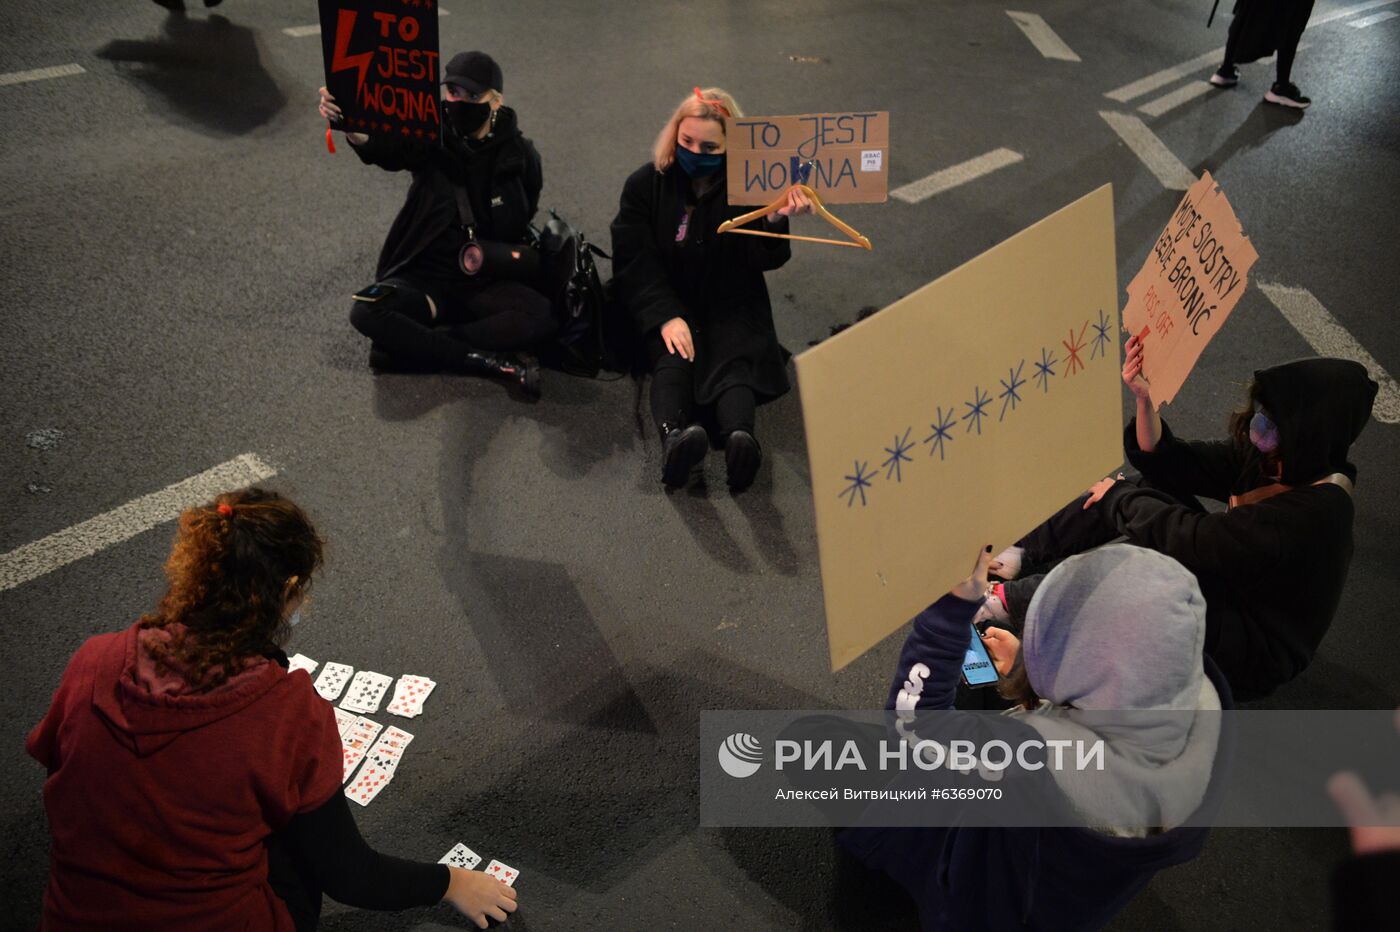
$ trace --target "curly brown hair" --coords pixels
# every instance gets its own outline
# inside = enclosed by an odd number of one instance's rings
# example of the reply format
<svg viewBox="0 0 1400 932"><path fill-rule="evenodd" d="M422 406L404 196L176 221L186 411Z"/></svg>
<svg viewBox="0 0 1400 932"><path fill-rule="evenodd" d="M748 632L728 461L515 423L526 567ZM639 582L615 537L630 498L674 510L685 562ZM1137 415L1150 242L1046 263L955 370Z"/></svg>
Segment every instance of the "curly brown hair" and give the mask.
<svg viewBox="0 0 1400 932"><path fill-rule="evenodd" d="M1251 380L1247 392L1245 404L1231 414L1228 428L1230 436L1237 449L1245 452L1248 460L1258 458L1263 472L1266 476L1277 476L1280 472L1279 452L1263 453L1256 448L1250 438L1250 424L1256 411L1260 407L1261 387L1257 380Z"/></svg>
<svg viewBox="0 0 1400 932"><path fill-rule="evenodd" d="M313 575L322 562L323 541L301 508L276 493L255 487L221 495L209 504L182 512L175 543L165 568L169 586L156 611L141 618L141 629L179 626L165 643L147 642L147 647L162 674L177 666L194 689L213 689L285 641L289 630L284 615L289 597L308 592Z"/></svg>

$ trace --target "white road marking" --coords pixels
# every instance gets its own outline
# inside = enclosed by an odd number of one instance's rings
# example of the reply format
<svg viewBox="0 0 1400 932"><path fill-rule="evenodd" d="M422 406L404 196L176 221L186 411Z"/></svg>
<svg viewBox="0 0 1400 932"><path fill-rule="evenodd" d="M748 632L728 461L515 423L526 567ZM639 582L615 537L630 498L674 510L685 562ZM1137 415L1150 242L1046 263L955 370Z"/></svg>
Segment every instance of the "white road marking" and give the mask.
<svg viewBox="0 0 1400 932"><path fill-rule="evenodd" d="M1148 93L1212 65L1218 66L1223 59L1224 47L1208 52L1181 64L1159 71L1105 94L1106 97L1119 102L1125 102Z"/></svg>
<svg viewBox="0 0 1400 932"><path fill-rule="evenodd" d="M1150 101L1139 107L1139 111L1153 117L1157 117L1180 105L1212 91L1212 85L1205 81L1196 81L1184 85L1176 90Z"/></svg>
<svg viewBox="0 0 1400 932"><path fill-rule="evenodd" d="M284 34L294 38L299 38L313 36L320 36L322 27L318 24L291 27L287 27L282 30ZM439 8L438 13L439 17L449 15L449 11L444 9Z"/></svg>
<svg viewBox="0 0 1400 932"><path fill-rule="evenodd" d="M1320 25L1342 19L1367 10L1394 4L1400 0L1367 0L1367 1L1319 15L1311 18L1306 28L1310 29Z"/></svg>
<svg viewBox="0 0 1400 932"><path fill-rule="evenodd" d="M1099 114L1165 188L1175 190L1187 190L1197 179L1193 174L1139 118L1133 115L1101 110Z"/></svg>
<svg viewBox="0 0 1400 932"><path fill-rule="evenodd" d="M1259 288L1319 355L1350 359L1366 367L1379 386L1373 409L1373 418L1387 424L1400 423L1400 386L1308 290L1260 282Z"/></svg>
<svg viewBox="0 0 1400 932"><path fill-rule="evenodd" d="M1080 58L1051 28L1041 16L1031 13L1007 10L1007 14L1035 47L1046 58L1080 63Z"/></svg>
<svg viewBox="0 0 1400 932"><path fill-rule="evenodd" d="M126 540L176 517L186 508L205 502L220 493L240 488L276 475L277 470L255 454L246 453L197 475L177 482L159 491L145 495L105 513L0 555L0 591L5 591Z"/></svg>
<svg viewBox="0 0 1400 932"><path fill-rule="evenodd" d="M1350 21L1348 25L1355 28L1364 28L1400 16L1400 14L1393 11L1383 11L1373 15Z"/></svg>
<svg viewBox="0 0 1400 932"><path fill-rule="evenodd" d="M0 74L0 86L5 86L73 75L85 73L85 69L76 63L10 73Z"/></svg>
<svg viewBox="0 0 1400 932"><path fill-rule="evenodd" d="M919 180L890 191L890 196L910 204L917 203L938 194L981 177L999 169L1022 161L1024 156L1010 149L1000 148L962 163L939 171Z"/></svg>

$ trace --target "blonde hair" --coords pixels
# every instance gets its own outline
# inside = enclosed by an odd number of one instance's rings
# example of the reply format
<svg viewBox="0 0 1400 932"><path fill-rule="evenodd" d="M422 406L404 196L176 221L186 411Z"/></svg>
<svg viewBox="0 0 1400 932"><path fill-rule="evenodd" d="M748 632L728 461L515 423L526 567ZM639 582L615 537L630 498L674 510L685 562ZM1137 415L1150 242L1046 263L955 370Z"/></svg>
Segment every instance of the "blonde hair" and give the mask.
<svg viewBox="0 0 1400 932"><path fill-rule="evenodd" d="M728 111L728 117L738 118L743 116L739 106L728 92L720 88L713 87L700 90L703 101L692 93L682 100L658 136L653 151L653 163L657 171L663 171L674 163L679 125L686 118L697 118L719 122L723 128L726 115L720 108Z"/></svg>

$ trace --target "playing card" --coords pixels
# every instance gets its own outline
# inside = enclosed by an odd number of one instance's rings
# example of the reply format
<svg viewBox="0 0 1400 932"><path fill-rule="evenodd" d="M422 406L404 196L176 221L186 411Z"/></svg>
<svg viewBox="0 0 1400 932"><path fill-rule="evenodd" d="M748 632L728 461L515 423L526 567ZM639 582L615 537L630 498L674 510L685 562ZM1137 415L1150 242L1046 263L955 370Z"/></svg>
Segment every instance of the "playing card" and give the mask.
<svg viewBox="0 0 1400 932"><path fill-rule="evenodd" d="M289 663L288 672L299 670L305 670L309 674L313 672L320 663L302 654L298 653L289 659Z"/></svg>
<svg viewBox="0 0 1400 932"><path fill-rule="evenodd" d="M319 694L329 701L334 702L339 695L355 669L349 665L332 662L327 662L315 682L315 687Z"/></svg>
<svg viewBox="0 0 1400 932"><path fill-rule="evenodd" d="M355 722L358 717L352 713L333 706L333 710L336 720L339 733L343 739L349 727Z"/></svg>
<svg viewBox="0 0 1400 932"><path fill-rule="evenodd" d="M340 705L345 709L365 713L376 712L389 685L394 681L389 676L371 671L362 670L355 674Z"/></svg>
<svg viewBox="0 0 1400 932"><path fill-rule="evenodd" d="M352 801L362 806L366 806L392 779L393 773L367 763L361 770L357 777L345 791L345 795Z"/></svg>
<svg viewBox="0 0 1400 932"><path fill-rule="evenodd" d="M366 759L372 764L391 773L395 771L409 742L413 739L412 735L394 726L389 726L369 750Z"/></svg>
<svg viewBox="0 0 1400 932"><path fill-rule="evenodd" d="M377 723L364 717L356 716L342 735L343 765L343 781L348 780L355 769L365 757L382 727Z"/></svg>
<svg viewBox="0 0 1400 932"><path fill-rule="evenodd" d="M414 675L404 675L397 681L393 698L386 708L387 712L403 717L415 717L421 713L424 701L436 686L436 682L428 678Z"/></svg>
<svg viewBox="0 0 1400 932"><path fill-rule="evenodd" d="M446 864L468 870L473 870L481 861L481 857L462 843L457 843L438 863Z"/></svg>
<svg viewBox="0 0 1400 932"><path fill-rule="evenodd" d="M518 877L518 872L514 869L496 860L491 860L484 872L495 877L504 883L508 886L512 886Z"/></svg>

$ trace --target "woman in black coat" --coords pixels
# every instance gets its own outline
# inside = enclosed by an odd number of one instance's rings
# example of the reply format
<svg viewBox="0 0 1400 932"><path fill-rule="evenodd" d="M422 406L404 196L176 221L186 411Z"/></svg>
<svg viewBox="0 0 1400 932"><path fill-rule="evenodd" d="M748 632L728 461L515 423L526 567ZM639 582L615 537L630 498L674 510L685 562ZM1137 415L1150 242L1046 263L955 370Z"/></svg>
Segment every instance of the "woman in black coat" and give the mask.
<svg viewBox="0 0 1400 932"><path fill-rule="evenodd" d="M786 353L778 343L763 273L782 266L791 254L785 239L716 234L719 224L748 210L728 205L725 165L725 119L743 116L733 98L721 89L698 90L676 109L657 139L653 158L627 179L612 231L615 286L639 332L652 373L651 407L663 444L662 482L673 489L684 485L709 448L712 438L696 417L701 410L715 429L714 446L725 448L729 487L737 492L751 485L762 458L754 432L755 406L787 392ZM792 191L786 205L761 221L763 230L786 233L789 215L810 211L810 202L799 191Z"/></svg>
<svg viewBox="0 0 1400 932"><path fill-rule="evenodd" d="M501 68L482 51L455 55L445 68L442 134L437 141L347 132L347 139L362 162L391 171L410 170L414 181L381 249L374 285L359 292L349 318L354 326L372 341L371 364L380 369L395 364L504 379L534 396L539 392L539 369L533 357L524 354L550 342L557 332L550 301L523 272L529 268L529 224L537 210L542 184L541 159L532 142L520 132L514 111L503 105ZM323 86L319 112L334 124L341 122L341 110ZM467 256L480 257L484 249L487 261L472 268ZM463 252L470 241L479 245L477 252Z"/></svg>

